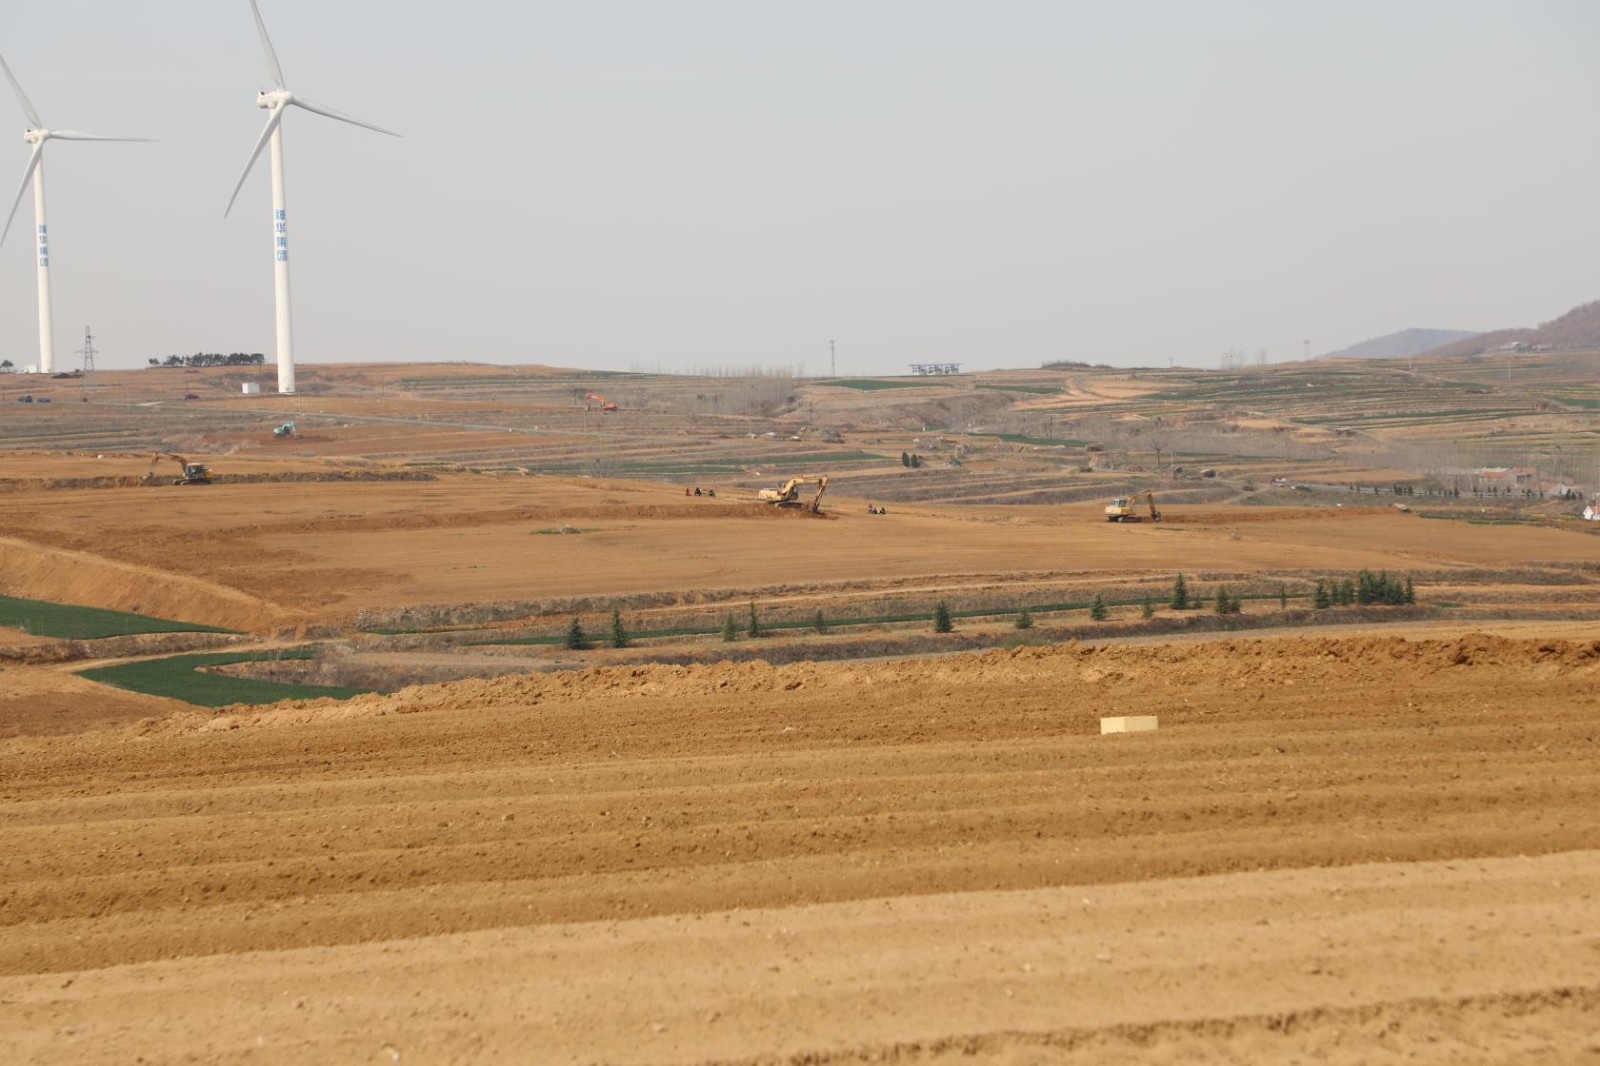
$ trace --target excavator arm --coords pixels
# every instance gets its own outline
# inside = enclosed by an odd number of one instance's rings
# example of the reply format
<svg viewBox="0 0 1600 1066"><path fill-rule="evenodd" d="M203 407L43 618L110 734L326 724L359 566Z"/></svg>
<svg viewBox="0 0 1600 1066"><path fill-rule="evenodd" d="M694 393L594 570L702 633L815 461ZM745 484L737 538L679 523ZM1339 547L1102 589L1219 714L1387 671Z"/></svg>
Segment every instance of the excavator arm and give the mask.
<svg viewBox="0 0 1600 1066"><path fill-rule="evenodd" d="M820 475L817 479L817 491L808 505L808 509L812 514L820 513L820 505L822 497L826 490L829 480L827 475Z"/></svg>

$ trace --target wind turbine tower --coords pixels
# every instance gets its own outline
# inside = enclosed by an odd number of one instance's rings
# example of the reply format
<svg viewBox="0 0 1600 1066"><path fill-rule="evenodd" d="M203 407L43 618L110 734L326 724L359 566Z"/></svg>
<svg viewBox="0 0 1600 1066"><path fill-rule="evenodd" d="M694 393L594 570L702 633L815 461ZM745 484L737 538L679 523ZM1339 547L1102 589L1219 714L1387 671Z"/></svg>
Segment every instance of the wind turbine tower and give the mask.
<svg viewBox="0 0 1600 1066"><path fill-rule="evenodd" d="M250 0L252 11L265 56L267 72L276 88L258 93L257 106L268 111L269 117L225 210L227 217L264 146L270 143L270 153L276 321L276 358L279 394L292 394L296 392L293 353L292 324L289 277L289 253L281 122L288 107L292 106L336 120L392 136L398 134L297 97L287 88L277 56L269 37L256 0Z"/></svg>
<svg viewBox="0 0 1600 1066"><path fill-rule="evenodd" d="M99 135L67 130L51 130L46 127L7 64L0 57L0 65L12 87L31 126L22 137L32 149L18 192L0 236L0 247L4 244L19 207L31 179L34 192L40 352L39 369L42 374L54 373L54 350L50 271L51 260L46 209L43 158L45 143L50 140L146 142L150 139Z"/></svg>

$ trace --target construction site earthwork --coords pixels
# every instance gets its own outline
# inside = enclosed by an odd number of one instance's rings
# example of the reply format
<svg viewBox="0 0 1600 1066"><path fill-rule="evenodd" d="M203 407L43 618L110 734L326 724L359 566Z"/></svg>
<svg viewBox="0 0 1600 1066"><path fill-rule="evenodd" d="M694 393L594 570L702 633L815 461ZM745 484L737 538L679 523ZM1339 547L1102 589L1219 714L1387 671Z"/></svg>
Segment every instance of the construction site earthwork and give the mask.
<svg viewBox="0 0 1600 1066"><path fill-rule="evenodd" d="M0 1062L15 1063L571 1062L576 1063L1600 1063L1600 435L1600 353L1407 361L1320 361L1222 371L1134 370L1061 364L1026 370L855 378L630 374L470 364L303 366L296 395L249 391L271 368L153 368L76 378L0 375Z"/></svg>

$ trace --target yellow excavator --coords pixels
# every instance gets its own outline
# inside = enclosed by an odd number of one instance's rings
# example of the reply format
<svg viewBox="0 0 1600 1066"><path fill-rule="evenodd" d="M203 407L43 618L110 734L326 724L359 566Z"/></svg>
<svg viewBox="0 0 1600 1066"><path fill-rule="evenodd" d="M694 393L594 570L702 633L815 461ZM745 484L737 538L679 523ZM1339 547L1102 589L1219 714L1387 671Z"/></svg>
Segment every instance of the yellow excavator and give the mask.
<svg viewBox="0 0 1600 1066"><path fill-rule="evenodd" d="M821 475L806 475L790 479L777 489L759 489L758 500L777 506L805 506L810 513L820 513L820 502L828 484L829 478L825 473ZM818 489L808 502L801 499L801 486L815 484Z"/></svg>
<svg viewBox="0 0 1600 1066"><path fill-rule="evenodd" d="M1140 522L1146 519L1137 506L1141 500L1147 504L1148 518L1151 522L1160 522L1161 516L1155 505L1153 490L1144 489L1125 497L1116 498L1103 509L1107 522Z"/></svg>
<svg viewBox="0 0 1600 1066"><path fill-rule="evenodd" d="M151 460L149 469L142 479L145 484L153 484L157 479L156 470L163 460L172 460L182 468L182 476L175 478L171 483L176 486L193 485L210 485L213 480L212 470L202 463L188 461L185 457L174 453L161 452L154 455Z"/></svg>

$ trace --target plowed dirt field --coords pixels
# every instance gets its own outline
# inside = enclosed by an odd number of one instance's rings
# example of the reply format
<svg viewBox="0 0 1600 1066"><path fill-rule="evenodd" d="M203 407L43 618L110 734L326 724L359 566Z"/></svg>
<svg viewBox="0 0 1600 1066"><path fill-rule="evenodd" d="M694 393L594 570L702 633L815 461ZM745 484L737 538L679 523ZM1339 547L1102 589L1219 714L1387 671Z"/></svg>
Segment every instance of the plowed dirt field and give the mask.
<svg viewBox="0 0 1600 1066"><path fill-rule="evenodd" d="M212 715L185 711L110 730L0 740L0 1057L9 1062L1011 1062L1600 1062L1600 640L1437 635L1294 637L1097 648L1062 646L888 663L613 668L405 690L394 695ZM1105 713L1159 714L1158 733L1100 737L1096 720Z"/></svg>

